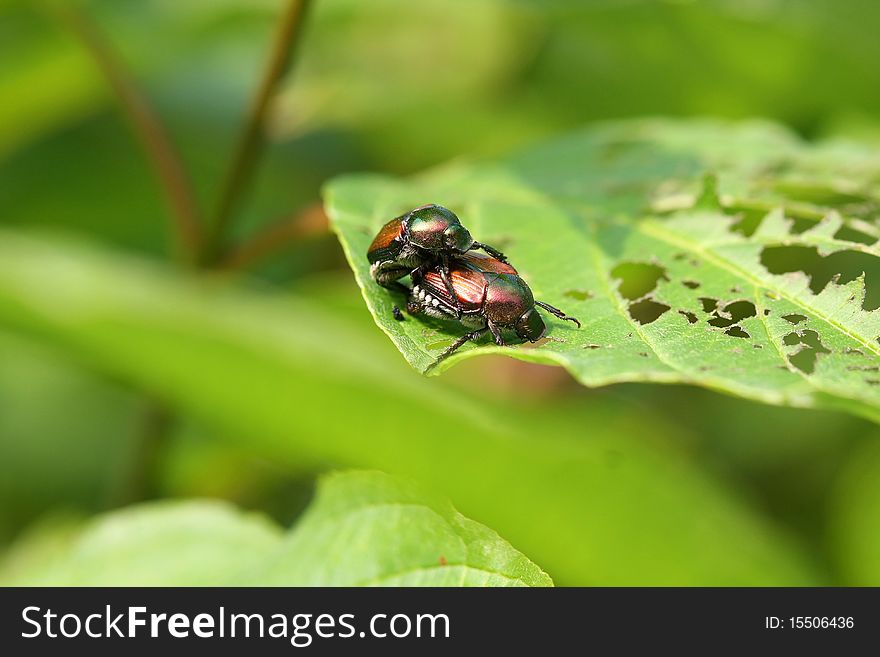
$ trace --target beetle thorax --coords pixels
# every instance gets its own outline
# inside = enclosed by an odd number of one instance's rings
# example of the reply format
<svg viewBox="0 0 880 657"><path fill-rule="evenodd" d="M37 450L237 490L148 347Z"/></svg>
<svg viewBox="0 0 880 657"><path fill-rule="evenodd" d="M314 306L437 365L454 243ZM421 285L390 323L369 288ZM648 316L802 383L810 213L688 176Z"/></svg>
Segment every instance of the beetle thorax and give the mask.
<svg viewBox="0 0 880 657"><path fill-rule="evenodd" d="M487 319L500 326L511 327L529 310L534 307L534 298L527 284L519 276L507 275L495 275L490 280L486 288L485 311Z"/></svg>

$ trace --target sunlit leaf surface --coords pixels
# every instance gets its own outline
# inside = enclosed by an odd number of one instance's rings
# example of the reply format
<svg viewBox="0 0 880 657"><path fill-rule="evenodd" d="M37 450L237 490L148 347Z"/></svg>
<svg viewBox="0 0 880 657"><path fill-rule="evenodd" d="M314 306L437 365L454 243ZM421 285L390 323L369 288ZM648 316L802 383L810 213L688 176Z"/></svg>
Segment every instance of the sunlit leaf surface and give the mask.
<svg viewBox="0 0 880 657"><path fill-rule="evenodd" d="M485 344L465 346L438 370L478 353L503 353L526 360L563 366L585 385L596 386L622 381L687 382L771 403L801 406L836 405L875 419L880 418L880 251L877 246L880 200L873 185L880 174L880 156L866 149L838 144L811 147L771 124L643 121L617 123L571 135L502 161L452 165L409 180L372 175L345 177L330 184L326 195L329 210L370 309L378 323L414 367L423 372L442 350L464 331L453 323L393 320L391 306L405 301L372 282L365 254L373 235L385 221L421 203L436 202L455 210L477 239L503 249L536 295L582 320L582 329L550 317L547 337L535 344L506 347Z"/></svg>

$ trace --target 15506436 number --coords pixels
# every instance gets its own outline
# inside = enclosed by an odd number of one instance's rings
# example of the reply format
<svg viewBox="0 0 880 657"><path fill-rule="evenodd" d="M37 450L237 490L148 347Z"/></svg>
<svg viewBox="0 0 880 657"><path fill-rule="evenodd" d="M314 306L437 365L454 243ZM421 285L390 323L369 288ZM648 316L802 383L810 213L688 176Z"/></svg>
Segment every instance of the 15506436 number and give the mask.
<svg viewBox="0 0 880 657"><path fill-rule="evenodd" d="M854 621L853 617L821 617L800 616L796 617L790 617L790 627L794 629L827 629L831 628L842 629L850 629L854 627Z"/></svg>

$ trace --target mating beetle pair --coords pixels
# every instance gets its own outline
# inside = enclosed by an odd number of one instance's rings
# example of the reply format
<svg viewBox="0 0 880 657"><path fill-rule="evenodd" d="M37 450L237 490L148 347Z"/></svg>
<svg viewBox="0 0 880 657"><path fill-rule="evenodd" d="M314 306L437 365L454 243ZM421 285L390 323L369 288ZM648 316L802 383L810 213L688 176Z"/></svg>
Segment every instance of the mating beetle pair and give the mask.
<svg viewBox="0 0 880 657"><path fill-rule="evenodd" d="M440 273L447 291L452 299L456 298L449 274L449 264L452 257L474 250L481 249L503 262L507 260L501 252L487 245L474 241L468 231L453 212L441 206L430 204L415 209L390 221L382 227L370 246L367 254L371 267L371 275L381 286L393 288L399 287L399 279L416 271L423 273L435 269ZM461 317L461 305L454 301L457 319Z"/></svg>
<svg viewBox="0 0 880 657"><path fill-rule="evenodd" d="M521 340L537 341L545 334L546 327L536 308L541 307L561 319L571 321L580 326L580 322L547 303L535 300L529 287L499 250L473 240L454 213L436 204L418 208L387 223L380 231L367 251L373 278L381 285L402 290L408 294L407 311L411 314L423 314L434 317L458 320L463 326L474 329L443 351L429 368L433 368L467 342L479 339L490 331L497 345L506 345L503 331L514 331ZM398 279L410 274L413 284L411 290L402 285ZM490 255L474 253L478 248ZM403 319L395 307L395 318Z"/></svg>

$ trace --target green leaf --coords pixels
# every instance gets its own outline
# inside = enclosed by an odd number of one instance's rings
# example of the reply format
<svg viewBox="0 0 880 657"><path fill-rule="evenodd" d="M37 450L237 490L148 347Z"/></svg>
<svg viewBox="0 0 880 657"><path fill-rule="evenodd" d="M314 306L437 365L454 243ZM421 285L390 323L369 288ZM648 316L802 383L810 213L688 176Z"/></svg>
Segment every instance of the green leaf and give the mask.
<svg viewBox="0 0 880 657"><path fill-rule="evenodd" d="M163 400L171 407L211 429L215 436L287 470L335 466L375 469L406 476L448 497L463 514L491 527L533 559L560 584L804 584L824 581L811 556L794 538L740 498L735 490L706 474L682 448L682 432L638 406L607 397L546 400L540 404L500 402L480 386L463 391L415 373L374 330L365 330L325 299L266 292L264 287L184 277L161 267L68 240L40 238L3 229L0 233L0 324L59 348L71 357Z"/></svg>
<svg viewBox="0 0 880 657"><path fill-rule="evenodd" d="M256 567L278 543L279 531L266 520L254 514L241 514L224 503L204 501L188 502L162 502L146 504L100 516L87 525L61 549L56 546L39 570L32 565L22 574L7 564L5 583L12 585L102 586L214 586L231 585L242 568ZM48 543L44 536L37 545Z"/></svg>
<svg viewBox="0 0 880 657"><path fill-rule="evenodd" d="M326 191L328 211L374 318L415 368L422 372L463 329L454 324L417 319L395 322L390 307L405 301L372 282L365 253L373 235L385 221L416 205L433 201L453 208L477 239L503 249L539 298L582 320L582 330L550 317L548 337L535 344L501 347L491 344L467 345L436 370L477 354L499 353L534 362L562 365L586 386L598 386L627 380L695 384L773 404L840 407L876 420L880 419L880 311L879 195L873 190L880 175L880 155L854 146L810 147L777 127L762 123L664 122L621 122L577 133L500 162L452 165L409 180L369 175L338 178Z"/></svg>
<svg viewBox="0 0 880 657"><path fill-rule="evenodd" d="M212 586L232 585L347 586L364 585L417 586L551 586L549 577L494 532L456 512L447 501L433 498L409 484L377 472L351 472L323 478L315 501L286 540L265 518L252 514L244 514L224 504L209 502L163 502L142 505L101 516L72 537L68 524L44 529L26 538L0 565L0 581L12 585L145 586Z"/></svg>
<svg viewBox="0 0 880 657"><path fill-rule="evenodd" d="M461 515L445 500L433 498L409 483L396 480L376 471L330 475L321 481L316 499L269 567L257 577L257 584L276 585L355 586L361 585L404 586L548 586L553 584L546 574L491 530Z"/></svg>

